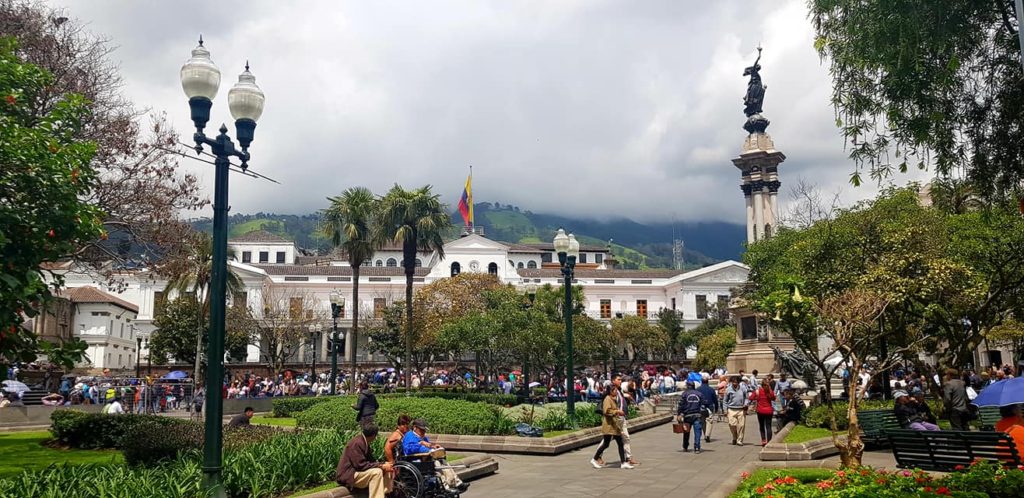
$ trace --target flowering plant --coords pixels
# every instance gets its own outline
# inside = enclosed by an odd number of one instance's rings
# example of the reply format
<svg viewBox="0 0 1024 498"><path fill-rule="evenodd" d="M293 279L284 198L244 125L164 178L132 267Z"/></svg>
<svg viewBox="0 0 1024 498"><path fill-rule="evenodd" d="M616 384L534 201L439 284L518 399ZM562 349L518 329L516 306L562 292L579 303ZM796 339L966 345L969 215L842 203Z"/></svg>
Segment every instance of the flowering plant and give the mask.
<svg viewBox="0 0 1024 498"><path fill-rule="evenodd" d="M822 471L818 469L762 470L745 477L738 489L731 496L735 498L817 498L847 496L898 497L926 497L947 496L964 498L999 497L1024 497L1024 468L1009 469L985 462L976 462L943 477L936 477L920 470L890 470L865 467L832 471Z"/></svg>

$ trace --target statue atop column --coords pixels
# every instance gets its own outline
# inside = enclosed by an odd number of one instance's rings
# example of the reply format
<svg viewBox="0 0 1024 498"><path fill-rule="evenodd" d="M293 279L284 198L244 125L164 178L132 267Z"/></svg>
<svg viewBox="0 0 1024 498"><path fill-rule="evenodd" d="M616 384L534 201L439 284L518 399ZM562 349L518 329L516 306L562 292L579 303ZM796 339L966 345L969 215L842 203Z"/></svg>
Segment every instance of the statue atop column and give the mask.
<svg viewBox="0 0 1024 498"><path fill-rule="evenodd" d="M758 46L758 56L753 65L745 68L743 75L750 77L746 95L744 99L744 113L748 118L743 127L749 133L764 133L770 122L760 114L763 112L764 93L767 87L762 82L759 72L762 68L759 64L762 48Z"/></svg>

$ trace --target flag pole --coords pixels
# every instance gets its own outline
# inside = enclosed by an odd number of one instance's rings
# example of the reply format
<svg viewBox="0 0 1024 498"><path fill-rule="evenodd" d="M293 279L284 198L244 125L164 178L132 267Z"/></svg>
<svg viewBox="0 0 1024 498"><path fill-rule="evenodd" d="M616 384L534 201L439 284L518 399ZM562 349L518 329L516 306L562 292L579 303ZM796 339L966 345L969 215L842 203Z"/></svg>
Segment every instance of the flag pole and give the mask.
<svg viewBox="0 0 1024 498"><path fill-rule="evenodd" d="M470 190L469 198L468 201L469 205L470 223L470 229L471 233L475 233L475 223L473 202L472 195L472 190ZM469 182L470 184L470 188L472 188L472 181L473 173L472 175L473 166L469 164L470 172L470 178Z"/></svg>

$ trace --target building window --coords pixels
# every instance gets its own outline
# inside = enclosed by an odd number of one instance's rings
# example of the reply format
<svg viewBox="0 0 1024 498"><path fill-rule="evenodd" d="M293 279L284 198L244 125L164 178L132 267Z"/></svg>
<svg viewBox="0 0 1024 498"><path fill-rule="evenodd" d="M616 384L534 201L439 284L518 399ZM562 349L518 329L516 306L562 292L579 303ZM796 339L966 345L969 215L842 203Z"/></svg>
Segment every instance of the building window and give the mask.
<svg viewBox="0 0 1024 498"><path fill-rule="evenodd" d="M252 258L252 254L251 251L244 251L242 254L242 262L245 263L251 263Z"/></svg>
<svg viewBox="0 0 1024 498"><path fill-rule="evenodd" d="M671 308L672 310L676 310L677 309L676 298L674 297L672 298L671 299Z"/></svg>
<svg viewBox="0 0 1024 498"><path fill-rule="evenodd" d="M450 269L451 267L450 275L453 277L459 275L461 272L461 265L457 262L452 262Z"/></svg>
<svg viewBox="0 0 1024 498"><path fill-rule="evenodd" d="M524 269L525 265L521 262L520 262L515 266L519 269Z"/></svg>
<svg viewBox="0 0 1024 498"><path fill-rule="evenodd" d="M269 261L269 252L265 251L260 251L259 254L259 263L268 263Z"/></svg>
<svg viewBox="0 0 1024 498"><path fill-rule="evenodd" d="M585 253L580 253L579 256L578 262L581 263L587 263L587 254Z"/></svg>
<svg viewBox="0 0 1024 498"><path fill-rule="evenodd" d="M111 319L109 323L109 327L107 330L107 335L108 335L112 336L113 330L113 319Z"/></svg>
<svg viewBox="0 0 1024 498"><path fill-rule="evenodd" d="M642 318L647 318L647 300L636 300L636 310L637 316L644 317Z"/></svg>
<svg viewBox="0 0 1024 498"><path fill-rule="evenodd" d="M284 264L286 261L286 253L280 251L276 253L276 263L279 264Z"/></svg>
<svg viewBox="0 0 1024 498"><path fill-rule="evenodd" d="M542 253L542 262L545 263L551 263L552 261L552 253L548 252L544 252L546 253Z"/></svg>
<svg viewBox="0 0 1024 498"><path fill-rule="evenodd" d="M498 266L497 264L492 262L488 266L488 273L492 275L497 275L498 271Z"/></svg>
<svg viewBox="0 0 1024 498"><path fill-rule="evenodd" d="M377 261L376 259L375 266L378 267L383 267L383 261L379 259Z"/></svg>
<svg viewBox="0 0 1024 498"><path fill-rule="evenodd" d="M124 322L120 323L120 327L119 334L122 339L124 338Z"/></svg>
<svg viewBox="0 0 1024 498"><path fill-rule="evenodd" d="M385 308L386 308L386 298L374 298L373 302L374 316L375 318L379 319L383 318Z"/></svg>
<svg viewBox="0 0 1024 498"><path fill-rule="evenodd" d="M603 262L603 254L601 253L596 253L595 256L595 263L598 264L602 264Z"/></svg>
<svg viewBox="0 0 1024 498"><path fill-rule="evenodd" d="M388 258L386 264L387 267L397 267L397 260L394 258Z"/></svg>
<svg viewBox="0 0 1024 498"><path fill-rule="evenodd" d="M531 269L535 269L537 268L537 264L534 260L530 260L527 264L527 268Z"/></svg>
<svg viewBox="0 0 1024 498"><path fill-rule="evenodd" d="M289 315L290 319L295 320L302 319L303 297L299 296L297 297L289 297Z"/></svg>
<svg viewBox="0 0 1024 498"><path fill-rule="evenodd" d="M696 313L697 319L707 319L707 295L696 295Z"/></svg>
<svg viewBox="0 0 1024 498"><path fill-rule="evenodd" d="M611 319L611 301L606 299L600 301L600 318L605 319Z"/></svg>
<svg viewBox="0 0 1024 498"><path fill-rule="evenodd" d="M154 317L162 314L166 301L165 297L164 292L160 291L154 291Z"/></svg>
<svg viewBox="0 0 1024 498"><path fill-rule="evenodd" d="M718 295L716 304L718 316L723 320L727 320L729 315L729 295Z"/></svg>
<svg viewBox="0 0 1024 498"><path fill-rule="evenodd" d="M421 259L417 258L414 262L415 263L415 267L420 268L418 267L422 267L422 263Z"/></svg>

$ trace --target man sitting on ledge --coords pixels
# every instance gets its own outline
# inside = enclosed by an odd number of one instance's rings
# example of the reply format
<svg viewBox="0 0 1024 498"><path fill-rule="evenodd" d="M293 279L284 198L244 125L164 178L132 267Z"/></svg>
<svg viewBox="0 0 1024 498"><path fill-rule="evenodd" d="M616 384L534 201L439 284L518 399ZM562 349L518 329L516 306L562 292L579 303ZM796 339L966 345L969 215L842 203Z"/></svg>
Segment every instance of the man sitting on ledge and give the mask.
<svg viewBox="0 0 1024 498"><path fill-rule="evenodd" d="M353 491L357 488L367 488L370 498L385 498L386 493L390 492L392 487L393 467L389 462L372 462L371 444L378 434L378 427L371 422L363 426L361 434L353 438L346 446L340 459L336 472L336 479L339 484Z"/></svg>
<svg viewBox="0 0 1024 498"><path fill-rule="evenodd" d="M439 445L431 443L426 435L427 425L426 421L422 419L417 419L412 422L412 429L405 434L402 441L402 447L404 455L415 462L427 456L431 451L444 449ZM435 464L438 468L441 480L446 489L453 492L465 492L470 484L462 482L454 471L447 464L445 458L435 458Z"/></svg>

